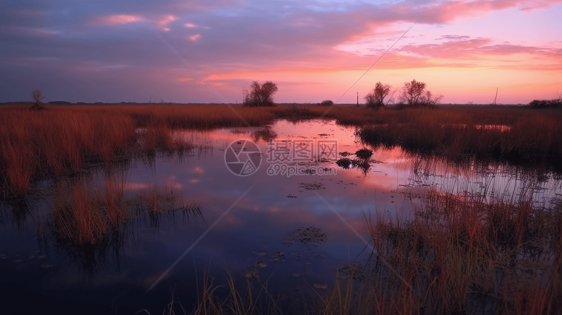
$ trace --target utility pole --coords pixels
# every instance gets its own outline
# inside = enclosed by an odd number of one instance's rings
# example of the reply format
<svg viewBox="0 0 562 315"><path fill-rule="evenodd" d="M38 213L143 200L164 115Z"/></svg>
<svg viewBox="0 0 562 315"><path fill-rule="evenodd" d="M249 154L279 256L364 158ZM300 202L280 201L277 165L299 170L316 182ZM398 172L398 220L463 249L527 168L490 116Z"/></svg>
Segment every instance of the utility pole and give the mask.
<svg viewBox="0 0 562 315"><path fill-rule="evenodd" d="M496 94L493 105L496 105L497 98L499 87L498 87L496 91Z"/></svg>
<svg viewBox="0 0 562 315"><path fill-rule="evenodd" d="M358 91L357 94L357 106L359 106L358 99Z"/></svg>

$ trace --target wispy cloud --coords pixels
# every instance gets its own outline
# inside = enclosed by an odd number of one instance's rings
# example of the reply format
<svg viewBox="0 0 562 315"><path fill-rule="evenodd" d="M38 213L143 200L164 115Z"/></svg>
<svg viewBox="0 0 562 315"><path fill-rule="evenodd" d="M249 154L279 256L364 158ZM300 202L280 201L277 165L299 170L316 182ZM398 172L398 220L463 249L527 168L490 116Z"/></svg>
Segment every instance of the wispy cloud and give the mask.
<svg viewBox="0 0 562 315"><path fill-rule="evenodd" d="M199 34L196 34L188 36L189 40L194 41L196 41L200 39L201 37L201 35Z"/></svg>
<svg viewBox="0 0 562 315"><path fill-rule="evenodd" d="M114 15L102 16L101 16L94 19L94 23L96 24L107 25L120 25L125 24L142 21L144 20L143 18L137 15L119 14Z"/></svg>
<svg viewBox="0 0 562 315"><path fill-rule="evenodd" d="M53 86L59 100L75 95L77 83L92 80L95 72L98 91L112 91L112 97L127 101L164 98L171 101L214 101L213 95L200 89L196 80L189 80L189 75L180 63L143 22L148 22L166 38L206 79L215 80L227 100L234 102L240 98L240 91L252 80L275 80L282 83L279 101L301 101L300 95L314 95L320 99L328 81L348 86L413 23L417 25L377 65L375 70L387 71L394 70L393 76L407 76L402 70L424 70L498 68L516 70L551 71L560 67L560 35L555 32L562 24L555 17L561 10L562 0L501 0L449 1L433 0L367 3L338 0L303 2L284 0L266 2L254 0L201 0L157 3L126 0L116 7L94 2L87 11L73 2L62 0L52 3L48 9L31 7L22 2L9 0L0 12L1 78L17 78L13 84L14 88L0 93L0 101L15 100L29 96L29 82L49 86L56 81L39 81L37 73L52 73L56 65L60 88ZM487 28L478 25L481 18L494 15L509 19L495 21ZM490 30L510 27L522 31L505 31L499 36L490 35ZM31 64L24 64L22 57L33 61L34 73L28 70ZM58 60L38 62L44 56ZM536 20L545 21L543 30ZM292 95L283 96L285 90L291 91ZM90 95L110 95L105 92ZM529 29L537 30L535 35Z"/></svg>
<svg viewBox="0 0 562 315"><path fill-rule="evenodd" d="M160 19L159 20L157 23L157 24L161 30L166 31L170 31L169 24L177 19L176 18L174 15L166 15Z"/></svg>

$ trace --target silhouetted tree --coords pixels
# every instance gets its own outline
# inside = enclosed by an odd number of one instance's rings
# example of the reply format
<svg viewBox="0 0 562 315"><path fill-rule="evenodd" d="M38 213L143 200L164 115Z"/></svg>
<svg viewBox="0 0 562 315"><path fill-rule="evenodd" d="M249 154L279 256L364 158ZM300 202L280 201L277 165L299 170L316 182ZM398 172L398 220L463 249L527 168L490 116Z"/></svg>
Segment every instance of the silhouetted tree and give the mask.
<svg viewBox="0 0 562 315"><path fill-rule="evenodd" d="M376 110L386 105L384 101L389 94L392 86L385 84L380 83L382 82L378 82L372 92L368 93L365 97L367 107Z"/></svg>
<svg viewBox="0 0 562 315"><path fill-rule="evenodd" d="M331 106L335 103L333 101L329 100L324 100L319 104L322 106Z"/></svg>
<svg viewBox="0 0 562 315"><path fill-rule="evenodd" d="M535 108L552 108L561 107L562 109L562 97L561 97L557 99L547 100L534 100L528 104L532 107Z"/></svg>
<svg viewBox="0 0 562 315"><path fill-rule="evenodd" d="M254 81L251 86L251 91L244 96L244 100L243 102L244 106L275 106L274 101L273 103L272 95L278 91L278 87L275 83L268 81L261 85L256 81Z"/></svg>
<svg viewBox="0 0 562 315"><path fill-rule="evenodd" d="M31 108L31 109L35 110L39 110L44 108L41 106L41 102L44 97L41 90L37 89L36 89L32 91L32 95L34 102L34 103Z"/></svg>
<svg viewBox="0 0 562 315"><path fill-rule="evenodd" d="M431 107L439 103L442 97L443 96L434 97L431 92L426 90L426 83L413 80L410 82L406 82L402 90L400 97L400 102L410 107Z"/></svg>

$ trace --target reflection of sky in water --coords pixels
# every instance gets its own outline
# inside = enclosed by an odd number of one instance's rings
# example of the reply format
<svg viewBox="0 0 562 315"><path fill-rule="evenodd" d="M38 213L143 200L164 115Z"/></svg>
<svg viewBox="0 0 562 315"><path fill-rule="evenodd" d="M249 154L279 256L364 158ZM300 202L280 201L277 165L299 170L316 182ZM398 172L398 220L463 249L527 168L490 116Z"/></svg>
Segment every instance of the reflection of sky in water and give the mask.
<svg viewBox="0 0 562 315"><path fill-rule="evenodd" d="M269 277L272 288L281 288L289 294L303 289L305 283L331 283L337 265L366 259L365 244L324 204L310 187L321 187L317 191L358 231L367 238L364 215L405 218L410 216L413 202L402 192L413 192L432 186L448 191L493 192L499 194L519 192L525 181L512 172L502 172L487 176L468 170L457 170L439 163L434 164L406 159L400 149L379 149L374 152L370 169L365 173L357 169L342 170L333 162L322 162L320 166L337 168L337 176L268 176L265 158L258 172L248 177L239 177L232 174L224 165L224 151L231 142L238 139L252 139L252 132L259 129L236 128L206 132L183 132L182 136L212 148L189 158L159 158L151 165L138 161L122 174L125 183L126 197L130 198L152 187L172 191L186 201L201 202L203 218L187 219L180 213L162 217L157 228L144 221L132 222L125 232L126 238L122 250L116 253L109 250L103 259L96 259L95 273L89 274L85 268L83 255L76 255L57 245L49 235L46 248L36 237L46 233L37 229L45 220L48 207L40 202L37 210L27 217L21 229L10 220L8 211L1 217L0 266L7 276L0 282L4 289L9 284L20 287L13 294L33 294L59 309L60 298L111 308L133 310L155 307L161 310L170 299L170 291L173 287L177 296L193 301L196 284L195 276L207 268L217 284L225 283L225 271L231 272L235 279L241 280L260 261L268 266L258 271L262 280ZM337 139L339 152L354 152L363 147L354 134L354 129L338 126L332 122L319 122L312 132L309 124L278 121L271 127L280 139ZM153 291L143 297L143 292L252 184L252 189L192 250ZM297 244L283 244L283 240L291 230L309 227L318 228L327 235L327 241L318 246ZM540 185L536 199L546 202L560 192L560 182L550 179ZM104 172L94 174L93 184L104 182ZM262 139L256 142L263 153L268 148ZM73 310L73 306L65 303L63 309ZM302 274L300 278L292 277L295 272ZM92 313L100 309L92 306Z"/></svg>

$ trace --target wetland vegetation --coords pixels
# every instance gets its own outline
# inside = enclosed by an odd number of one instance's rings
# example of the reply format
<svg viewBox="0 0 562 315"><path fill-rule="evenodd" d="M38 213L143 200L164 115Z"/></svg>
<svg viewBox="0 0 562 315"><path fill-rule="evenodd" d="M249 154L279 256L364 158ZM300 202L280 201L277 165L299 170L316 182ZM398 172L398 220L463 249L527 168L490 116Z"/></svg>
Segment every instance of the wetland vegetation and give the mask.
<svg viewBox="0 0 562 315"><path fill-rule="evenodd" d="M299 131L308 130L304 138L348 137L340 142L340 159L323 165L338 165L344 170L334 180L311 175L297 181L262 177L264 190L278 182L284 194L260 191L268 197L243 206L249 214L232 220L237 250L251 252L243 242L257 246L258 242L243 235L252 231L265 240L278 239L278 245L263 245L267 249L255 251L257 258L248 269L248 259L228 251L222 259L234 261L221 267L224 272L208 269L187 278L191 289L173 294L168 306L145 308L135 299L123 311L175 314L260 314L264 313L353 314L546 314L559 313L562 294L562 187L562 111L558 108L450 106L423 108L396 108L372 105L378 110L352 106L287 105L264 107L205 105L43 105L41 110L30 110L30 105L0 105L0 182L2 193L1 218L7 240L30 234L42 244L32 258L48 255L68 258L93 283L107 276L109 266L119 265L129 249L180 243L181 238L195 239L207 224L205 216L217 217L232 203L232 187L241 185L237 178L216 185L215 178L223 178L221 154L227 143L236 138L250 138L263 145L272 138L299 137ZM315 213L318 201L310 201L310 193L325 194L329 202L341 206L339 198L352 201L353 219L349 225L369 235L365 243L352 241L357 259L335 257L313 272L308 266L342 249L331 238L344 233L334 227L339 220L323 226L321 217ZM170 254L162 250L162 264L142 255L146 270L157 273L170 264L176 249L167 247ZM279 269L298 283L291 294L293 283L264 272L287 261L292 265ZM144 288L156 278L152 275L133 284ZM390 172L406 172L388 183L385 178ZM56 260L40 264L44 270L52 270ZM288 224L284 215L277 216L280 208L295 220ZM239 222L243 217L255 225L251 229ZM171 293L161 288L158 301ZM268 217L257 217L260 209L267 209ZM317 123L322 133L306 129ZM304 271L286 272L304 264ZM22 240L22 247L33 248L32 243ZM199 254L206 259L214 258L203 250ZM472 185L478 176L482 181L476 189ZM19 249L2 243L10 253ZM237 260L244 261L247 269L239 268ZM383 207L371 202L385 199ZM398 196L402 197L401 208L396 208ZM261 230L262 221L271 231ZM306 202L298 208L293 201ZM200 226L191 225L196 221L205 222ZM331 251L319 250L330 245ZM449 175L452 183L444 184Z"/></svg>
<svg viewBox="0 0 562 315"><path fill-rule="evenodd" d="M63 173L72 173L89 164L106 163L140 154L153 154L157 151L164 152L180 152L194 148L191 144L173 137L172 130L185 129L211 129L234 127L246 127L245 122L252 126L265 126L277 119L287 119L296 121L317 118L327 110L321 106L236 107L232 109L224 105L210 106L48 106L46 111L29 111L29 106L17 105L5 105L0 108L0 171L3 191L16 195L22 195L27 191L33 179L51 174L57 176ZM494 107L479 108L475 107L447 107L435 109L413 108L399 110L386 108L376 111L354 107L333 107L324 115L324 119L334 119L338 124L358 127L358 133L362 140L372 145L399 146L413 152L441 155L453 159L474 158L491 158L525 164L540 164L560 171L562 156L562 111L558 109L535 110L515 107L500 108Z"/></svg>

